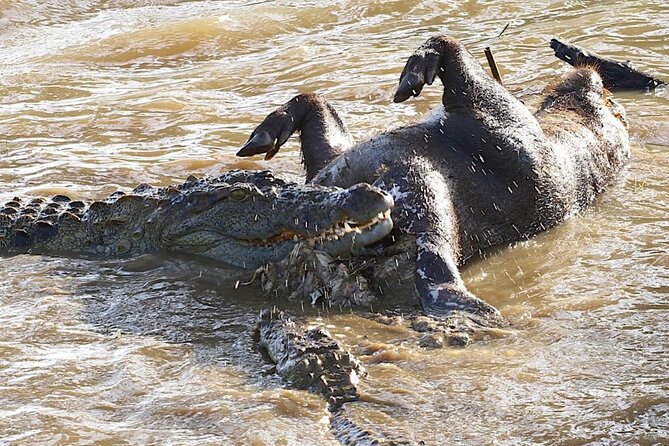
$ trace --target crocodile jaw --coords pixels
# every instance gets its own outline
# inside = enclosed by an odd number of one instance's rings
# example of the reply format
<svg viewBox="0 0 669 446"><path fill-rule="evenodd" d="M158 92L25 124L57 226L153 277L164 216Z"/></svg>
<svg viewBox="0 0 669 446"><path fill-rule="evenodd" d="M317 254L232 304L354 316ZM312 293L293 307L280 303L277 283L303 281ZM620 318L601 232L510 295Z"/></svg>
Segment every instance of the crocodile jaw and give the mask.
<svg viewBox="0 0 669 446"><path fill-rule="evenodd" d="M305 242L317 250L325 251L333 257L342 256L347 256L353 251L362 247L379 241L391 232L393 225L389 210L378 214L372 220L365 222L356 222L346 221L311 236L305 236L287 231L267 239L246 240L229 237L212 230L201 230L191 233L188 238L190 242L188 246L181 245L170 248L171 250L194 253L247 269L254 269L270 262L278 261L290 253L294 246L299 243Z"/></svg>

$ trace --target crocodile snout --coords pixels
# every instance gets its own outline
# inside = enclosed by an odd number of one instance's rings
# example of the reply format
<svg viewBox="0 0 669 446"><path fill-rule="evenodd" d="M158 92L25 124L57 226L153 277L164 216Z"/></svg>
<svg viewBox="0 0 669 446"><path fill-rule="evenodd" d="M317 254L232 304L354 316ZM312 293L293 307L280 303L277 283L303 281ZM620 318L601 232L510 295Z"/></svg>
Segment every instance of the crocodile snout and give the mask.
<svg viewBox="0 0 669 446"><path fill-rule="evenodd" d="M359 183L341 192L346 195L342 207L342 209L349 219L359 221L368 221L373 219L379 214L391 210L394 205L394 201L391 195L384 191L378 188L365 183Z"/></svg>

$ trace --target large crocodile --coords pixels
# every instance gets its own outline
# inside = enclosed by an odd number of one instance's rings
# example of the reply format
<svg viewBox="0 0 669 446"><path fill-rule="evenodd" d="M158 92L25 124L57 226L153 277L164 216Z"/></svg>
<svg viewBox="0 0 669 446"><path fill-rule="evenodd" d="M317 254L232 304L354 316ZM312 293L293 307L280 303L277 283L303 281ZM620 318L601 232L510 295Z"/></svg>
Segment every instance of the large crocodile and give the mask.
<svg viewBox="0 0 669 446"><path fill-rule="evenodd" d="M361 184L346 188L296 184L277 178L271 172L234 170L214 178L198 179L192 176L176 187L154 188L143 183L130 193L116 192L106 199L88 204L59 195L50 198L14 198L0 207L0 253L18 253L22 252L101 256L127 256L160 251L180 252L208 257L245 268L255 268L264 263L281 259L298 243L303 241L333 255L342 255L376 241L388 234L393 225L389 215L393 202L389 195L372 186Z"/></svg>
<svg viewBox="0 0 669 446"><path fill-rule="evenodd" d="M467 291L457 268L474 256L494 246L522 240L554 226L586 207L611 181L630 153L627 125L623 108L611 99L606 88L613 78L606 76L606 85L595 69L612 63L606 59L572 71L550 86L537 112L533 113L519 100L491 77L459 41L442 34L430 38L409 57L400 78L394 101L401 102L420 93L425 84L431 85L438 76L444 86L442 104L421 121L386 131L356 144L333 107L317 94L300 94L273 112L255 129L238 155L247 156L263 153L270 160L295 130L300 133L302 153L308 181L312 184L347 187L360 182L369 182L389 192L396 202L391 216L396 225L393 234L378 245L378 252L395 252L398 244L411 245L414 282L424 311L430 314L444 315L461 310L492 320L499 320L499 311Z"/></svg>

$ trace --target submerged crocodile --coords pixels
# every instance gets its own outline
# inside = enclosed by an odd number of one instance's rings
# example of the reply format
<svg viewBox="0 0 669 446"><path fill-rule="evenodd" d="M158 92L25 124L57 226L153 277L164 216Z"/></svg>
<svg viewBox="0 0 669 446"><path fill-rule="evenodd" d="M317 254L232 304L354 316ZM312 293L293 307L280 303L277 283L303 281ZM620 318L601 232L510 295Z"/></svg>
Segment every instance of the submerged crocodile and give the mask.
<svg viewBox="0 0 669 446"><path fill-rule="evenodd" d="M362 428L346 416L343 404L359 400L358 382L368 374L358 359L340 345L325 329L320 327L305 329L282 312L275 309L262 311L257 320L255 336L257 344L262 348L276 365L277 373L289 382L290 386L299 389L308 390L323 397L327 402L327 408L331 415L330 426L335 437L344 445L371 446L391 446L410 445L408 441L388 438L382 433Z"/></svg>
<svg viewBox="0 0 669 446"><path fill-rule="evenodd" d="M208 257L241 267L255 268L264 263L282 259L298 242L307 242L316 248L337 256L356 250L387 235L393 226L389 214L393 201L388 194L366 184L344 188L315 185L300 185L277 178L270 172L233 170L218 177L201 179L192 176L176 187L154 188L143 183L128 194L118 191L105 200L86 203L59 194L51 198L14 198L0 207L0 253L44 253L99 256L127 256L160 251L178 252Z"/></svg>
<svg viewBox="0 0 669 446"><path fill-rule="evenodd" d="M612 62L591 56L587 66L575 69L550 86L537 112L533 113L519 100L491 77L460 42L442 34L429 39L408 58L393 100L398 103L418 94L438 77L444 86L441 106L420 121L389 130L356 144L334 108L323 98L315 94L300 94L273 112L255 129L238 155L247 156L264 153L266 159L272 158L295 130L300 133L302 155L309 184L347 187L360 182L370 183L390 193L396 203L391 215L395 225L391 235L368 252L378 255L405 251L413 270L413 278L424 313L443 316L459 310L492 321L500 321L499 311L467 290L457 268L466 261L492 247L525 239L550 228L589 205L607 186L630 154L627 125L623 108L611 99L606 87L611 86L616 74L605 76L605 83L595 69L604 69Z"/></svg>

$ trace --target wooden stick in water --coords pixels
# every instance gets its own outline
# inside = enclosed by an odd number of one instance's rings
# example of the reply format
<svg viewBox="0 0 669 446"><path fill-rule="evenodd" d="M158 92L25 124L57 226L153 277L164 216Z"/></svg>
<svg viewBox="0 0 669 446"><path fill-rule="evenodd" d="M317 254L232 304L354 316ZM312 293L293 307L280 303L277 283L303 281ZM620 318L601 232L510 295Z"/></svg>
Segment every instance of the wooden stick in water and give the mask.
<svg viewBox="0 0 669 446"><path fill-rule="evenodd" d="M495 61L490 47L486 47L484 50L486 57L492 73L492 76L501 84L503 84L502 81L498 68Z"/></svg>

